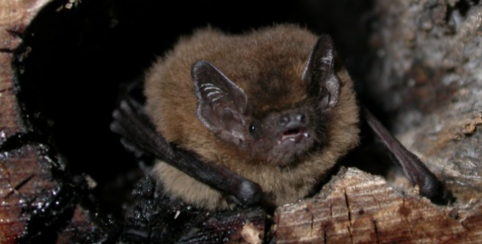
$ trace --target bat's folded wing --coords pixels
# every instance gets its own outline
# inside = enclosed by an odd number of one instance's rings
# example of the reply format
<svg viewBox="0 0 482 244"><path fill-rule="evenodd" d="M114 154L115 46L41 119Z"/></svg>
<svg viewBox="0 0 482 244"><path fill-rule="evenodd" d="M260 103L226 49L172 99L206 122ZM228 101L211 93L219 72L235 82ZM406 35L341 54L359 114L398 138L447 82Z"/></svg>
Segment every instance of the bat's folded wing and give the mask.
<svg viewBox="0 0 482 244"><path fill-rule="evenodd" d="M173 144L167 142L161 134L157 132L147 116L142 105L134 99L128 97L120 101L119 105L113 113L114 120L111 125L111 130L121 136L121 142L128 150L133 152L138 157L149 156L164 160L168 163L194 178L222 192L226 197L228 201L244 206L250 206L260 203L263 194L260 186L254 182L250 181L226 168L219 165L204 162L194 153L180 148Z"/></svg>

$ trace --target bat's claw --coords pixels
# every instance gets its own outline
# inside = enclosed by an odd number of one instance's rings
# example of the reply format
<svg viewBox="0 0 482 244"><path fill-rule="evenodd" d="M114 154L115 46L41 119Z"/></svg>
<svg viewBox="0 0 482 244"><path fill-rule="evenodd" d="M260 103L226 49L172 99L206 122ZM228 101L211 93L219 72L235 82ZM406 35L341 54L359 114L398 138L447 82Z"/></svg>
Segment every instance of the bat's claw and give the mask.
<svg viewBox="0 0 482 244"><path fill-rule="evenodd" d="M444 184L437 179L438 178L433 177L433 179L426 179L428 178L421 179L421 182L417 185L419 185L419 189L420 195L421 195L428 198L434 203L438 204L442 204L444 205L453 202L454 198L451 192L447 190Z"/></svg>

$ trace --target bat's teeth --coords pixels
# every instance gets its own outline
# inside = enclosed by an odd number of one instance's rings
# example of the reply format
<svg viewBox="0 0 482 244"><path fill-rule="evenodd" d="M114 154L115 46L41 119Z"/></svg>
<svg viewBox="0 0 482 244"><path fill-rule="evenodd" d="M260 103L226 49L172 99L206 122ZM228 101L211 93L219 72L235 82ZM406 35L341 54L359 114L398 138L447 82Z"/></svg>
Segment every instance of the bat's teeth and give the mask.
<svg viewBox="0 0 482 244"><path fill-rule="evenodd" d="M307 138L309 136L307 132L303 133L303 136Z"/></svg>
<svg viewBox="0 0 482 244"><path fill-rule="evenodd" d="M297 140L294 138L289 138L290 141L295 142Z"/></svg>

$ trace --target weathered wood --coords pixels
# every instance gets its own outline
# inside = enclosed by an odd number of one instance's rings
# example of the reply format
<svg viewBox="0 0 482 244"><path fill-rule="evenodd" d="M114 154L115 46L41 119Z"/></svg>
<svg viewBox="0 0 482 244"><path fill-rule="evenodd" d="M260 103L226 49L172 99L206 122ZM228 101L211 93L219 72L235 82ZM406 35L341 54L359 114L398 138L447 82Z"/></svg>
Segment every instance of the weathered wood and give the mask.
<svg viewBox="0 0 482 244"><path fill-rule="evenodd" d="M14 95L14 72L11 65L13 57L13 52L22 40L20 35L43 5L47 4L48 0L41 0L19 1L1 1L0 4L0 103L1 107L0 112L0 131L1 135L0 140L3 141L8 137L16 133L20 132L24 129L21 121L17 101Z"/></svg>
<svg viewBox="0 0 482 244"><path fill-rule="evenodd" d="M58 229L68 223L74 223L76 232L85 231L92 231L95 227L89 220L84 209L78 205L79 200L71 193L66 193L76 187L71 185L73 181L59 180L60 177L52 175L57 171L62 171L65 165L56 156L51 154L51 147L46 142L45 138L39 138L20 106L16 96L18 89L16 82L17 75L12 64L15 59L27 59L31 49L27 47L19 52L15 51L22 41L24 31L39 11L47 4L50 0L17 0L13 1L0 1L0 196L1 200L0 209L0 243L32 242L36 240L45 241L64 240L71 236L70 228Z"/></svg>
<svg viewBox="0 0 482 244"><path fill-rule="evenodd" d="M28 217L21 212L27 203L27 199L32 199L39 191L51 189L56 185L45 178L46 176L37 162L38 158L35 147L26 145L11 151L2 151L0 155L0 196L2 203L0 206L0 243L14 243L22 235L25 228ZM0 142L2 146L12 135L26 132L22 121L19 107L14 92L14 72L12 68L13 50L18 46L21 41L21 33L40 9L44 5L49 1L43 0L33 0L31 1L0 1Z"/></svg>
<svg viewBox="0 0 482 244"><path fill-rule="evenodd" d="M482 64L482 31L482 4L477 1L452 0L448 1L378 1L377 6L380 12L380 29L375 35L382 43L378 48L379 58L377 63L383 68L374 68L372 73L380 82L380 86L374 87L373 92L377 93L386 109L399 111L393 119L393 128L397 131L402 142L421 158L447 185L457 199L455 205L460 206L479 201L482 197L482 149L480 141L482 140L482 106L481 102L482 82L480 68Z"/></svg>
<svg viewBox="0 0 482 244"><path fill-rule="evenodd" d="M337 176L314 198L292 205L284 206L278 209L275 215L275 236L277 243L456 243L479 243L482 237L482 220L477 212L481 210L482 206L480 202L469 210L451 207L433 205L428 199L422 198L415 191L407 192L403 195L388 185L382 177L376 177L355 169L348 169Z"/></svg>

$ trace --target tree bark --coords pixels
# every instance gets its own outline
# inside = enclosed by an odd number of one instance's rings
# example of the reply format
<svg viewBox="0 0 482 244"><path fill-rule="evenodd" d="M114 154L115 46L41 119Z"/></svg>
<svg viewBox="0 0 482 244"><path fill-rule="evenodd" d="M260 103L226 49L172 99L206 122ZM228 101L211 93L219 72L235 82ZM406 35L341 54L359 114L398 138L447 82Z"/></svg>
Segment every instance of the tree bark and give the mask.
<svg viewBox="0 0 482 244"><path fill-rule="evenodd" d="M0 243L28 243L38 241L57 242L68 239L80 231L94 231L94 226L88 218L85 209L81 207L73 192L77 191L79 185L86 186L85 179L81 178L67 180L69 174L64 171L65 164L55 154L45 138L40 137L30 123L18 101L16 96L20 88L17 82L17 73L21 70L15 70L12 64L15 60L27 58L31 50L27 47L21 52L16 51L22 40L24 31L39 11L47 4L49 0L18 0L14 1L0 1L0 167L0 197L2 201L0 208ZM54 176L57 172L62 176Z"/></svg>
<svg viewBox="0 0 482 244"><path fill-rule="evenodd" d="M274 230L276 243L478 243L482 237L481 220L480 212L482 206L480 202L468 209L434 205L428 199L420 197L415 190L402 193L387 184L385 179L373 176L355 169L348 169L341 172L315 197L295 204L278 208L274 216L275 221Z"/></svg>
<svg viewBox="0 0 482 244"><path fill-rule="evenodd" d="M387 107L394 107L397 113L393 118L393 127L402 142L425 162L451 190L457 199L455 206L473 205L482 198L482 152L480 144L482 137L482 105L481 101L482 79L480 68L482 64L482 31L482 4L477 1L450 1L378 1L377 7L381 10L380 30L376 36L382 44L378 47L380 69L374 69L372 74L381 80L381 85L374 89Z"/></svg>
<svg viewBox="0 0 482 244"><path fill-rule="evenodd" d="M10 151L8 145L15 144L12 140L27 131L23 122L20 110L15 95L15 76L12 67L13 52L21 41L21 33L35 16L40 9L48 1L42 0L35 1L0 1L0 8L0 109L0 135L1 149L0 160L1 164L0 179L0 191L2 202L0 209L0 243L14 243L22 234L26 226L27 217L21 212L26 204L26 199L30 199L42 191L55 188L55 183L46 180L47 176L38 163L37 147L28 145L14 145Z"/></svg>

